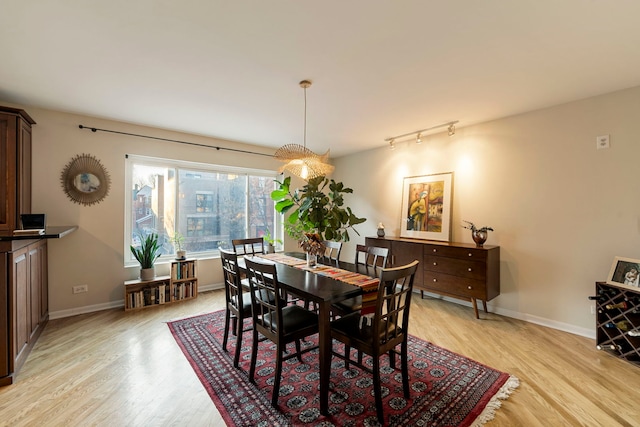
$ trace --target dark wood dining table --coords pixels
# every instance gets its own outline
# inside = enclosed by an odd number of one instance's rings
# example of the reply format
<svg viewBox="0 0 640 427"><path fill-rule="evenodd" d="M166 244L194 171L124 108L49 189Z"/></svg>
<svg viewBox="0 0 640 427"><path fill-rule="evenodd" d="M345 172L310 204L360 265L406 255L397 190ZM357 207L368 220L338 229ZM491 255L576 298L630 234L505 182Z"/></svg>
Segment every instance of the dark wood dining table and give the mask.
<svg viewBox="0 0 640 427"><path fill-rule="evenodd" d="M330 377L330 370L332 355L332 344L330 327L331 315L331 304L363 294L359 286L346 283L333 278L281 263L275 262L278 280L287 293L292 294L308 301L313 301L318 308L319 322L319 366L320 388L320 413L326 416L328 412L328 400ZM327 262L328 265L342 269L371 276L373 272L364 265L342 262ZM238 262L239 269L246 271L246 266L243 259L239 257ZM300 253L287 253L287 255L303 258L305 254ZM273 262L257 256L257 259L262 262Z"/></svg>

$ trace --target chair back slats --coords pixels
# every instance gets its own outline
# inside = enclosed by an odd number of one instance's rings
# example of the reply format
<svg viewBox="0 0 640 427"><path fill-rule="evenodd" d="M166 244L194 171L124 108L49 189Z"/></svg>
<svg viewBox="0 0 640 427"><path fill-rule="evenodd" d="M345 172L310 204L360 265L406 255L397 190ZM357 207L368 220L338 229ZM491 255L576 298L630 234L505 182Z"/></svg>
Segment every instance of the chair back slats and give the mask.
<svg viewBox="0 0 640 427"><path fill-rule="evenodd" d="M389 344L393 344L394 341L401 342L407 333L409 315L409 311L415 273L417 269L418 261L416 260L409 264L395 268L382 269L380 275L380 285L378 289L378 297L376 305L376 311L374 319L374 336L382 338L376 341L375 345Z"/></svg>
<svg viewBox="0 0 640 427"><path fill-rule="evenodd" d="M233 306L237 310L242 310L242 288L240 282L240 275L237 263L237 254L231 251L219 248L222 263L225 287L225 294L227 303Z"/></svg>
<svg viewBox="0 0 640 427"><path fill-rule="evenodd" d="M342 246L342 242L328 241L324 241L323 243L325 247L325 251L323 255L324 259L333 262L338 262L340 257Z"/></svg>
<svg viewBox="0 0 640 427"><path fill-rule="evenodd" d="M269 263L265 263L246 258L246 264L248 272L250 290L252 298L254 327L261 333L273 341L277 342L278 336L278 332L277 325L282 324L282 310L280 305L284 303L283 298L275 298L280 292L275 264Z"/></svg>
<svg viewBox="0 0 640 427"><path fill-rule="evenodd" d="M389 252L388 248L361 245L357 245L356 248L355 264L361 264L376 270L387 267Z"/></svg>
<svg viewBox="0 0 640 427"><path fill-rule="evenodd" d="M241 255L252 255L261 254L265 253L264 239L260 237L256 238L236 239L232 239L232 245L236 254Z"/></svg>

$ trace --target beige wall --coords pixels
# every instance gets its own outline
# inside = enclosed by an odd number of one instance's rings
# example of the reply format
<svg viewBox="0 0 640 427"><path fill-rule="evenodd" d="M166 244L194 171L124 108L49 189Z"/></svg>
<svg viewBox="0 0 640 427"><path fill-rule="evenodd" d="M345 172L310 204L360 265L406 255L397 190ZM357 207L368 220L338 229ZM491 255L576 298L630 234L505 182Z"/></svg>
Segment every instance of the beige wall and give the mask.
<svg viewBox="0 0 640 427"><path fill-rule="evenodd" d="M461 227L462 219L493 227L487 243L501 246L501 295L488 305L496 312L588 336L594 336L595 317L590 313L591 302L586 297L594 293L594 282L606 279L614 256L623 256L640 260L640 184L638 163L640 159L640 88L635 88L482 124L458 128L454 137L448 137L445 133L426 138L420 146L412 142L399 143L393 152L386 147L381 134L380 148L336 159L335 178L351 186L357 196L348 200L356 213L369 219L358 229L363 236L374 235L377 223L383 222L389 235L399 235L402 177L454 171L453 219L453 241L473 243L469 231ZM596 136L610 134L611 149L596 151Z"/></svg>
<svg viewBox="0 0 640 427"><path fill-rule="evenodd" d="M79 229L66 237L49 241L49 294L51 318L59 317L121 305L123 298L123 281L138 277L138 268L124 268L125 154L133 154L262 169L276 170L280 163L267 157L192 146L128 136L78 129L79 123L86 126L212 145L270 153L274 150L189 135L29 107L23 107L37 122L33 131L33 212L46 212L48 225L77 225ZM65 196L60 183L60 173L73 156L83 153L91 154L100 160L111 175L111 189L105 200L96 205L84 206L74 203ZM210 259L199 262L199 281L201 286L221 284L222 277L219 259ZM72 285L88 284L89 293L72 294ZM157 266L157 274L168 274L168 264Z"/></svg>
<svg viewBox="0 0 640 427"><path fill-rule="evenodd" d="M335 159L335 177L356 191L346 199L357 215L369 218L343 250L343 260L366 235L374 235L377 222L385 222L389 236L399 234L402 177L454 171L453 241L472 242L468 231L459 226L463 219L495 228L487 243L501 245L502 294L488 305L496 312L593 337L594 321L587 296L593 293L595 280L604 280L615 255L640 259L640 185L636 166L640 152L640 87L478 125L459 126L454 138L442 134L426 137L420 146L410 142L398 143L395 152L388 149L380 137L381 148ZM137 277L137 268L123 268L124 234L124 163L126 153L276 170L280 163L261 157L78 129L79 124L122 131L272 153L273 150L24 106L37 123L34 129L33 212L46 212L49 225L79 225L79 230L64 238L51 241L49 255L50 309L53 318L122 305L122 281ZM71 157L83 153L93 154L103 163L113 178L110 194L102 203L87 207L70 202L60 187L60 173ZM219 284L222 280L218 259L201 261L199 271L201 285ZM610 134L611 149L596 150L596 135ZM88 283L89 293L73 295L70 287ZM296 244L287 240L288 250Z"/></svg>

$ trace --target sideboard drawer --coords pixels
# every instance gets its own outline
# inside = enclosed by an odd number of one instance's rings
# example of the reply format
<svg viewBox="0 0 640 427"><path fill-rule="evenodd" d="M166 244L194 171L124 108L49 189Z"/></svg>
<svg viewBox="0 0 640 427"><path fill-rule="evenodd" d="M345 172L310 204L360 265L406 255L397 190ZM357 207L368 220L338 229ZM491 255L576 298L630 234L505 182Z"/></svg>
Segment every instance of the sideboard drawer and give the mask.
<svg viewBox="0 0 640 427"><path fill-rule="evenodd" d="M486 257L487 251L480 249L448 246L438 245L427 245L424 249L424 254L427 255L439 256L482 261L486 261Z"/></svg>
<svg viewBox="0 0 640 427"><path fill-rule="evenodd" d="M464 259L449 258L445 257L425 255L423 266L424 270L450 274L456 276L480 280L484 282L486 278L486 263L482 261L472 261Z"/></svg>
<svg viewBox="0 0 640 427"><path fill-rule="evenodd" d="M484 281L464 278L438 272L426 271L424 279L429 291L440 292L447 294L455 295L466 298L471 298L484 299L486 294L486 287Z"/></svg>

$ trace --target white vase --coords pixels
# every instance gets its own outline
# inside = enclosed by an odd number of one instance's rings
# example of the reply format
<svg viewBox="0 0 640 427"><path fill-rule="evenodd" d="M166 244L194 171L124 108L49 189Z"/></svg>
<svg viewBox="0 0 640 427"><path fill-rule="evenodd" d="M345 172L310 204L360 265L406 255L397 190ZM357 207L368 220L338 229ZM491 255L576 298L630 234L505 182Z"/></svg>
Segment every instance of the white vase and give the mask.
<svg viewBox="0 0 640 427"><path fill-rule="evenodd" d="M145 269L141 268L140 271L140 280L146 281L153 280L155 277L155 267L150 267L152 268L147 268Z"/></svg>

